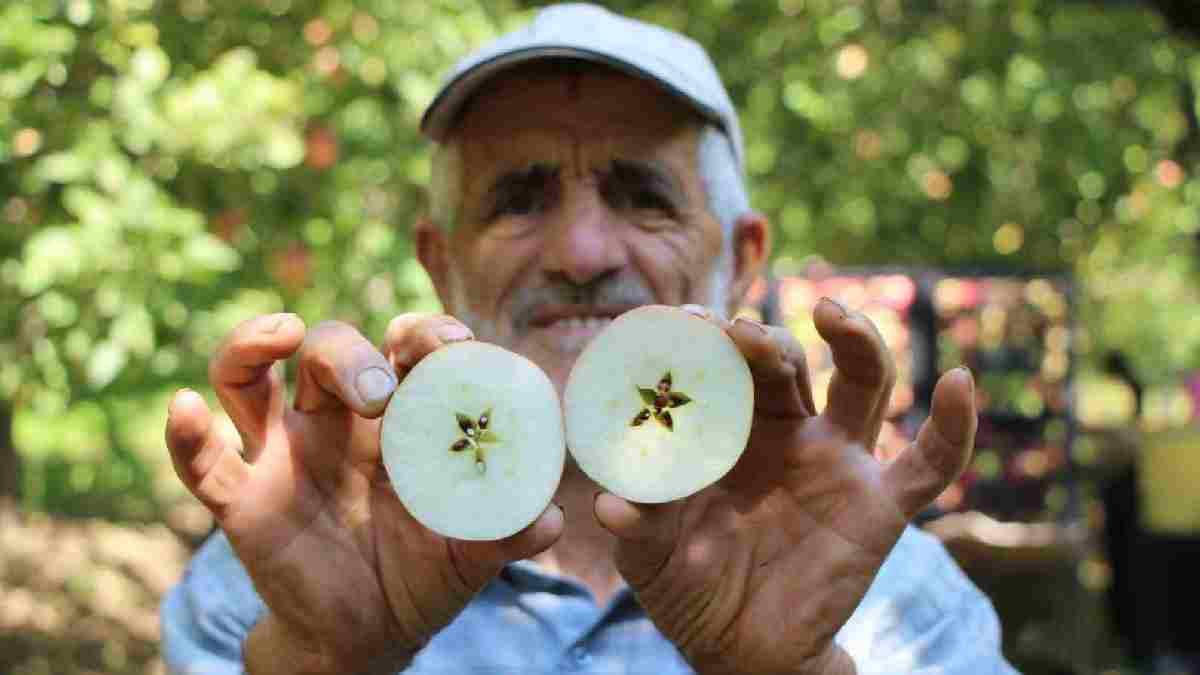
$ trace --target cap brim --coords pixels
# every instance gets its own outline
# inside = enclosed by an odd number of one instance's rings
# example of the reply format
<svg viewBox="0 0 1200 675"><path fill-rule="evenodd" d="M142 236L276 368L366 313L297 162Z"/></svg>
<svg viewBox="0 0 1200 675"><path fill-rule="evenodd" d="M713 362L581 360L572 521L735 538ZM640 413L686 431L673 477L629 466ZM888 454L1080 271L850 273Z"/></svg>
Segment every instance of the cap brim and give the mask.
<svg viewBox="0 0 1200 675"><path fill-rule="evenodd" d="M603 64L653 82L670 94L680 99L704 116L723 127L723 119L718 111L689 95L661 77L614 54L586 49L570 45L545 44L509 51L484 60L466 69L444 85L421 119L420 129L423 134L437 141L443 141L454 124L463 106L483 84L501 72L527 62L551 58L573 58Z"/></svg>

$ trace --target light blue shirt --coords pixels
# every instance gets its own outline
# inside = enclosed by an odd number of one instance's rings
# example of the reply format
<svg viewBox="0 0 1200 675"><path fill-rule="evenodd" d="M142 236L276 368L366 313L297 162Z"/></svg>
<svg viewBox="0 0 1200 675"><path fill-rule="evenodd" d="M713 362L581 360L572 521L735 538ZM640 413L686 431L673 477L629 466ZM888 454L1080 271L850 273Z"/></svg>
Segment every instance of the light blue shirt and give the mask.
<svg viewBox="0 0 1200 675"><path fill-rule="evenodd" d="M405 673L416 675L483 675L557 673L648 675L683 675L693 672L668 640L658 633L627 588L620 591L605 608L597 605L587 589L575 581L543 572L534 562L521 561L511 564L420 652ZM850 653L862 675L914 673L924 675L1008 675L1016 672L1001 656L999 622L990 601L970 582L937 540L911 526L903 535L850 620L835 638ZM219 533L208 540L192 560L181 583L168 592L161 607L163 655L172 673L183 675L221 675L241 673L241 644L266 609L225 537Z"/></svg>

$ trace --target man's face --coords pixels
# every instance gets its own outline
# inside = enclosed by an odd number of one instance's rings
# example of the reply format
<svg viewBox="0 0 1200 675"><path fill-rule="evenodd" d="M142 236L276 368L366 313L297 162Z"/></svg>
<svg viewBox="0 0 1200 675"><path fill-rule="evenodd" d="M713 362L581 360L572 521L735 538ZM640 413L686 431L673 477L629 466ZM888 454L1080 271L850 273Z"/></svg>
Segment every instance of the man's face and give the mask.
<svg viewBox="0 0 1200 675"><path fill-rule="evenodd" d="M691 111L643 80L606 70L540 70L501 77L475 98L455 132L461 155L459 218L443 244L444 275L433 274L448 311L470 325L479 337L523 354L545 369L561 390L572 364L585 344L615 316L638 305L696 303L723 307L728 300L721 226L709 211L697 169L697 144L700 127Z"/></svg>

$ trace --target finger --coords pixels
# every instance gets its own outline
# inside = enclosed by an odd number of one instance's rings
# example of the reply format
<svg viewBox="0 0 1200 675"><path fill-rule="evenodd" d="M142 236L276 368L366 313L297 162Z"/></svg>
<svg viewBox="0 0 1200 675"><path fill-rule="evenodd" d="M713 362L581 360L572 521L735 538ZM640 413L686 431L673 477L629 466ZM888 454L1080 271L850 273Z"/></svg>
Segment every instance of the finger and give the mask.
<svg viewBox="0 0 1200 675"><path fill-rule="evenodd" d="M871 449L879 435L889 398L896 379L896 367L890 351L872 322L860 312L850 312L833 300L826 298L814 308L814 323L818 332L831 348L835 369L828 392L825 414L830 421L854 440Z"/></svg>
<svg viewBox="0 0 1200 675"><path fill-rule="evenodd" d="M413 366L431 352L446 344L475 338L472 332L465 324L450 316L439 314L409 313L397 316L390 322L385 335L383 350L398 377L403 378Z"/></svg>
<svg viewBox="0 0 1200 675"><path fill-rule="evenodd" d="M220 522L236 503L250 477L250 467L231 444L217 432L211 412L202 397L194 391L184 389L177 392L170 403L165 438L176 473L185 485L213 514Z"/></svg>
<svg viewBox="0 0 1200 675"><path fill-rule="evenodd" d="M739 316L727 331L745 358L753 376L755 388L755 408L757 412L779 417L808 417L817 414L804 351L791 333L785 328L765 325Z"/></svg>
<svg viewBox="0 0 1200 675"><path fill-rule="evenodd" d="M884 468L882 486L909 519L923 509L960 475L971 457L977 425L973 378L966 368L958 368L947 373L940 378L934 390L930 416L921 427L916 440L891 463Z"/></svg>
<svg viewBox="0 0 1200 675"><path fill-rule="evenodd" d="M328 321L317 325L309 332L299 350L296 391L294 407L303 412L313 412L347 409L362 417L373 418L382 414L398 382L386 357L353 327L342 322Z"/></svg>
<svg viewBox="0 0 1200 675"><path fill-rule="evenodd" d="M269 427L282 419L283 401L282 379L272 366L279 360L288 358L296 351L304 337L305 325L295 314L284 313L260 316L240 323L222 342L209 366L209 378L221 404L240 434L248 457L252 462L265 443Z"/></svg>
<svg viewBox="0 0 1200 675"><path fill-rule="evenodd" d="M635 590L643 588L655 578L669 560L678 538L681 502L672 502L664 504L640 504L631 502L611 494L603 492L596 495L593 508L598 522L618 540L616 559L618 568L624 578Z"/></svg>
<svg viewBox="0 0 1200 675"><path fill-rule="evenodd" d="M480 588L494 577L506 563L531 558L546 550L558 540L565 528L565 514L558 504L550 504L534 522L519 532L507 538L495 541L455 541L461 549L465 567L460 571L471 590Z"/></svg>

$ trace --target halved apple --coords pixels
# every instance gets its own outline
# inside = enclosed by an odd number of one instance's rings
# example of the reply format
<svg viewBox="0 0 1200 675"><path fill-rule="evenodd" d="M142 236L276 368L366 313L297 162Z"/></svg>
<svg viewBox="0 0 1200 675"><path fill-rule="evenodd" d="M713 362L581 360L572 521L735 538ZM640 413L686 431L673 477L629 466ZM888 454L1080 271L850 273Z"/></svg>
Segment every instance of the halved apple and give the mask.
<svg viewBox="0 0 1200 675"><path fill-rule="evenodd" d="M582 470L601 486L616 495L635 502L660 503L688 496L716 482L734 466L747 444L753 416L754 392L750 370L733 341L717 325L675 307L645 306L619 316L587 345L572 369L563 395L568 450Z"/></svg>
<svg viewBox="0 0 1200 675"><path fill-rule="evenodd" d="M552 499L560 481L566 456L560 402L551 381L541 369L526 358L491 344L470 340L445 346L424 357L405 377L390 400L382 420L380 442L385 468L402 503L420 523L444 536L467 540L495 540L517 533L538 518Z"/></svg>

